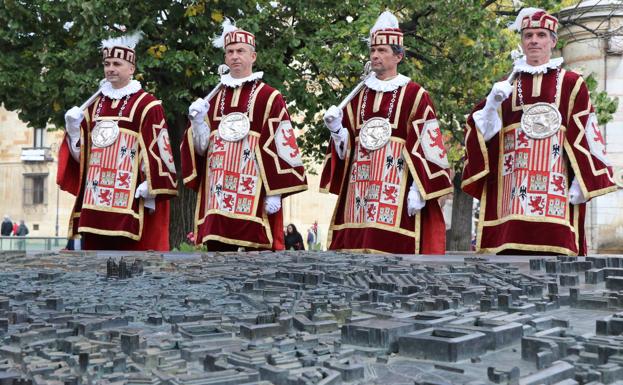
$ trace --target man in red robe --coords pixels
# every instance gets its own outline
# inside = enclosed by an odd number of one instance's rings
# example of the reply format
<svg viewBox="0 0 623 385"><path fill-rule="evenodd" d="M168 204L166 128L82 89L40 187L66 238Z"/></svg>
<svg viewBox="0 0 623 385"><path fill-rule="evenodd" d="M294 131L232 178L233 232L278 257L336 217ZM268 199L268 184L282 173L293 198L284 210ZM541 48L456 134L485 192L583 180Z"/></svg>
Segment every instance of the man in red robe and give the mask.
<svg viewBox="0 0 623 385"><path fill-rule="evenodd" d="M561 68L562 58L551 59L552 48L556 47L558 20L541 9L529 8L521 11L511 28L520 31L523 56L515 60L512 77L495 84L486 100L480 103L468 118L465 138L467 151L462 186L463 190L480 201L480 217L478 225L476 245L478 252L510 254L541 254L586 255L586 244L584 230L585 202L595 197L615 190L611 167L605 155L605 145L585 82L579 74Z"/></svg>
<svg viewBox="0 0 623 385"><path fill-rule="evenodd" d="M403 37L396 18L390 12L384 12L370 32L370 57L373 73L365 80L365 87L341 110L332 105L325 114L325 123L331 134L327 158L321 177L321 191L339 195L328 236L329 249L408 254L445 254L445 224L437 198L452 191L446 151L432 101L424 88L398 72L398 64L404 58Z"/></svg>
<svg viewBox="0 0 623 385"><path fill-rule="evenodd" d="M225 48L225 61L231 72L220 77L221 88L212 100L198 99L189 107L190 125L186 132L181 147L184 184L198 192L195 223L196 244L205 243L210 251L231 251L242 247L246 249L283 250L284 244L283 223L281 205L282 197L308 189L300 152L283 97L279 92L262 81L263 72L253 72L253 65L256 59L254 34L235 27L226 19L222 36L214 41L215 46Z"/></svg>
<svg viewBox="0 0 623 385"><path fill-rule="evenodd" d="M157 250L165 251L169 249L168 231L169 223L169 198L176 195L176 173L163 109L159 100L143 90L140 83L132 78L135 68L135 47L141 36L137 34L104 40L102 44L105 78L95 99L84 111L75 106L65 113L66 134L60 149L57 182L61 188L77 197L70 219L69 238L75 238L80 233L82 249Z"/></svg>

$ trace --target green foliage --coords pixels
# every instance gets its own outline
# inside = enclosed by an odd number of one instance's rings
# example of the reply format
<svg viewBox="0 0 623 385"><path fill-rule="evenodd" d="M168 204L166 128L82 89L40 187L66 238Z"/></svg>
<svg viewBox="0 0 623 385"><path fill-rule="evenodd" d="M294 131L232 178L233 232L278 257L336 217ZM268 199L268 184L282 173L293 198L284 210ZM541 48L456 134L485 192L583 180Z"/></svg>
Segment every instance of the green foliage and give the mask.
<svg viewBox="0 0 623 385"><path fill-rule="evenodd" d="M265 80L283 93L295 120L296 127L305 131L298 141L309 161L323 160L328 137L321 120L322 112L332 104L337 104L356 84L369 51L364 40L379 13L387 8L396 12L402 22L407 54L399 70L425 87L433 98L443 130L450 141L450 157L459 170L462 157L463 128L466 116L477 102L486 95L493 83L510 71L509 51L517 45L517 37L505 29L514 11L511 1L436 0L417 2L404 0L334 1L281 0L276 2L236 0L154 0L147 2L124 0L95 1L91 0L5 0L0 3L0 100L7 109L19 111L20 118L33 126L64 126L63 113L73 105L78 105L95 90L102 73L99 43L102 38L121 34L121 28L144 30L145 36L137 48L137 77L147 89L163 100L173 138L178 137L186 123L186 111L192 100L207 93L217 82L216 68L223 62L223 51L213 47L210 40L218 33L224 16L233 16L239 26L256 33L258 52L257 70L265 71ZM539 6L554 9L561 5L557 0L526 1L526 6ZM614 102L602 102L606 96L597 96L594 102L610 111Z"/></svg>
<svg viewBox="0 0 623 385"><path fill-rule="evenodd" d="M204 245L199 245L199 246L187 243L188 242L181 242L178 247L173 248L172 251L183 252L187 253L198 252L206 252L208 248Z"/></svg>
<svg viewBox="0 0 623 385"><path fill-rule="evenodd" d="M193 98L204 93L217 79L212 72L220 62L221 52L211 46L209 39L220 27L220 23L205 13L212 4L202 2L204 11L191 16L188 11L194 3L187 1L155 0L147 2L136 2L125 0L113 0L104 2L76 0L58 1L39 0L27 1L6 0L0 3L0 23L4 26L0 31L0 47L5 54L0 57L0 99L7 109L19 110L21 119L27 121L31 126L64 125L63 112L73 105L78 105L96 90L98 82L103 76L99 46L101 38L120 35L122 26L129 30L142 29L146 35L137 48L138 60L136 78L142 81L145 87L163 100L169 122L185 118L184 112ZM224 3L218 6L222 12L232 12L237 8Z"/></svg>
<svg viewBox="0 0 623 385"><path fill-rule="evenodd" d="M607 123L613 119L613 115L617 110L619 101L617 97L610 98L606 91L596 91L598 83L594 76L591 74L584 79L591 96L591 100L597 116L598 124L602 125Z"/></svg>

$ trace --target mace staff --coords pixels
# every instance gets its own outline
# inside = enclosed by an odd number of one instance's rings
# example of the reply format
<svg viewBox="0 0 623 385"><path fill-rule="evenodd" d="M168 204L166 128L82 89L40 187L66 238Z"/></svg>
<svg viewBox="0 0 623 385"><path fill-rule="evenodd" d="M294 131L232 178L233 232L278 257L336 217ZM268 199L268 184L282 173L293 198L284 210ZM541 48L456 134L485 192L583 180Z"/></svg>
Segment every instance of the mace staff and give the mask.
<svg viewBox="0 0 623 385"><path fill-rule="evenodd" d="M372 75L371 68L371 62L367 61L364 66L364 69L362 74L360 83L354 88L351 91L347 96L337 107L338 110L343 110L347 105L359 92L364 86L367 79Z"/></svg>
<svg viewBox="0 0 623 385"><path fill-rule="evenodd" d="M510 74L506 80L511 86L512 86L515 79L519 73L514 68L513 70ZM498 93L494 96L494 98L497 102L501 102L505 100L504 94Z"/></svg>
<svg viewBox="0 0 623 385"><path fill-rule="evenodd" d="M513 61L513 69L506 80L512 87L516 77L521 73L515 68L514 64L520 59L524 56L522 47L518 44L518 50L513 50L510 54L511 58ZM505 98L503 94L499 93L494 96L495 101L500 102L504 101Z"/></svg>
<svg viewBox="0 0 623 385"><path fill-rule="evenodd" d="M210 92L204 99L207 103L208 102L216 95L223 85L221 81L219 81L219 82ZM228 66L224 64L220 64L218 68L218 72L219 76L221 76L228 72L230 70ZM191 118L193 118L197 115L197 111L193 111L190 115Z"/></svg>
<svg viewBox="0 0 623 385"><path fill-rule="evenodd" d="M79 106L80 110L83 111L96 100L99 95L100 94L103 87L107 82L106 78L99 81L99 87L97 91L88 98L84 103Z"/></svg>

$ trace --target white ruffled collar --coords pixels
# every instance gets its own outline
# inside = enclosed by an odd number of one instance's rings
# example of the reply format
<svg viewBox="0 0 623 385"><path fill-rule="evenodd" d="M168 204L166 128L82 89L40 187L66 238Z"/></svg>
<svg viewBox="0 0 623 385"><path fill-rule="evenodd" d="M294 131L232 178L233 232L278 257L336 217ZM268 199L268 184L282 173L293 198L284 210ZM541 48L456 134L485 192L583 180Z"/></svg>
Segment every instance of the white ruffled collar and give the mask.
<svg viewBox="0 0 623 385"><path fill-rule="evenodd" d="M141 83L136 80L131 80L127 86L117 89L113 88L111 82L106 82L102 85L101 89L101 93L107 97L114 99L120 99L128 95L133 94L137 92L141 89Z"/></svg>
<svg viewBox="0 0 623 385"><path fill-rule="evenodd" d="M235 88L241 85L246 82L254 81L263 77L263 71L253 73L249 76L242 78L233 78L229 73L221 75L220 82L224 85L228 87Z"/></svg>
<svg viewBox="0 0 623 385"><path fill-rule="evenodd" d="M409 83L410 78L401 74L399 74L395 77L389 80L381 80L377 78L375 73L373 71L370 76L365 80L365 85L369 88L375 91L382 92L390 92Z"/></svg>
<svg viewBox="0 0 623 385"><path fill-rule="evenodd" d="M524 72L532 74L536 74L545 73L550 69L554 69L560 67L564 60L562 57L552 59L547 63L537 66L533 66L527 63L525 57L521 57L514 62L514 66L513 70L516 72Z"/></svg>

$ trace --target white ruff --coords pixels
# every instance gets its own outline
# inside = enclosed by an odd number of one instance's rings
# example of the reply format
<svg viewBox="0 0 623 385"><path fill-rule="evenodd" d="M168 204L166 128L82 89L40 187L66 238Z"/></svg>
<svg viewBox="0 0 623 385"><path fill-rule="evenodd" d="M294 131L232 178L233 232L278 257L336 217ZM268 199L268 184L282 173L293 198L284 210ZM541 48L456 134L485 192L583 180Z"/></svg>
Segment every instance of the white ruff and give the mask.
<svg viewBox="0 0 623 385"><path fill-rule="evenodd" d="M112 99L120 99L128 95L133 94L137 92L141 89L141 83L136 80L131 80L129 84L122 88L117 89L112 87L111 83L107 81L102 85L101 90L102 94Z"/></svg>
<svg viewBox="0 0 623 385"><path fill-rule="evenodd" d="M254 81L263 77L263 71L253 73L249 76L242 78L233 78L229 73L221 75L220 82L224 85L228 87L235 88L241 85L246 82Z"/></svg>
<svg viewBox="0 0 623 385"><path fill-rule="evenodd" d="M377 78L375 73L371 73L371 76L366 79L365 84L367 87L375 91L382 92L390 92L395 90L409 83L411 79L409 77L399 74L395 77L389 80L381 80Z"/></svg>
<svg viewBox="0 0 623 385"><path fill-rule="evenodd" d="M513 71L518 72L523 72L533 74L546 73L549 69L553 69L557 68L561 66L564 60L562 57L552 59L547 63L537 66L532 66L526 62L525 57L521 57L515 61Z"/></svg>

